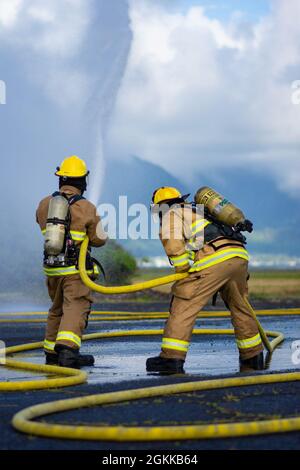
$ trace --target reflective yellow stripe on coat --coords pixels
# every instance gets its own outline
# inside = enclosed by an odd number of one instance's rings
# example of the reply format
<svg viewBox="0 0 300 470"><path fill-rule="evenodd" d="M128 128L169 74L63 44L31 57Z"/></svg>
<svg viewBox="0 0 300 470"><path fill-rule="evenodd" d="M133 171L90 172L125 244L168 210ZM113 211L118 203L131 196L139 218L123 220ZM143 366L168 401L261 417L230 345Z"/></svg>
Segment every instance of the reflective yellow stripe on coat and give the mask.
<svg viewBox="0 0 300 470"><path fill-rule="evenodd" d="M183 254L178 256L169 256L169 259L172 265L175 267L184 266L182 265L188 264L190 259L189 252L187 252Z"/></svg>
<svg viewBox="0 0 300 470"><path fill-rule="evenodd" d="M86 235L86 232L80 231L70 230L71 237L73 241L77 241L82 242L84 239ZM46 228L41 230L42 234L45 235L46 233Z"/></svg>
<svg viewBox="0 0 300 470"><path fill-rule="evenodd" d="M84 239L86 235L86 232L85 232L70 230L70 233L73 241L78 241L82 242Z"/></svg>
<svg viewBox="0 0 300 470"><path fill-rule="evenodd" d="M191 253L194 251L198 251L203 246L204 242L204 231L205 227L212 223L211 222L205 219L197 219L191 224L190 228L192 236L188 239L186 246L190 251ZM189 256L191 257L189 258L193 260L193 257Z"/></svg>
<svg viewBox="0 0 300 470"><path fill-rule="evenodd" d="M44 273L48 276L65 276L70 275L77 274L80 272L79 271L74 264L73 266L60 267L54 268L44 267Z"/></svg>
<svg viewBox="0 0 300 470"><path fill-rule="evenodd" d="M215 253L195 262L190 269L189 272L193 272L200 271L214 265L218 264L227 260L235 257L239 257L249 261L249 256L247 250L243 248L227 248L229 249L220 250Z"/></svg>
<svg viewBox="0 0 300 470"><path fill-rule="evenodd" d="M51 277L58 276L66 276L70 275L79 274L79 270L77 269L75 265L71 266L54 268L44 267L44 274ZM94 274L99 274L99 270L97 266L95 265L93 270L88 270L87 272L89 275Z"/></svg>
<svg viewBox="0 0 300 470"><path fill-rule="evenodd" d="M199 219L195 221L191 224L192 237L191 238L195 237L197 235L202 232L207 225L211 224L211 222L205 219Z"/></svg>

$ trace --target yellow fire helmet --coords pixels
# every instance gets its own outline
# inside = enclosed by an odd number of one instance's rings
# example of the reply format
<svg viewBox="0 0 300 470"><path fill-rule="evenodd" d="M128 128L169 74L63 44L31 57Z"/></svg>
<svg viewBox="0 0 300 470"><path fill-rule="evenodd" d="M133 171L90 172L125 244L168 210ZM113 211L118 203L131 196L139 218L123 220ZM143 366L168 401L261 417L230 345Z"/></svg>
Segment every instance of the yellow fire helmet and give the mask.
<svg viewBox="0 0 300 470"><path fill-rule="evenodd" d="M182 195L179 190L173 187L162 187L157 189L156 189L153 194L152 199L153 204L160 204L174 200L180 200L184 201L189 195L190 194Z"/></svg>
<svg viewBox="0 0 300 470"><path fill-rule="evenodd" d="M78 178L87 176L89 173L85 161L74 155L74 156L67 157L61 164L61 166L57 168L55 175L58 176L72 178Z"/></svg>

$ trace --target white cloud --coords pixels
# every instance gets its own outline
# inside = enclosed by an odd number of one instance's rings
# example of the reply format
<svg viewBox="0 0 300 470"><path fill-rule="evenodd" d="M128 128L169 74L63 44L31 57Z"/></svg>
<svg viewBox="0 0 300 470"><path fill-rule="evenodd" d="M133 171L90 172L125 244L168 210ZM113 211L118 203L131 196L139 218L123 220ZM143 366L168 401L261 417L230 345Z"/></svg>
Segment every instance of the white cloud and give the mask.
<svg viewBox="0 0 300 470"><path fill-rule="evenodd" d="M149 0L131 0L131 18L133 34L133 42L127 70L119 96L110 136L112 152L122 155L131 153L161 165L177 176L191 180L191 176L227 166L241 165L254 167L273 174L283 190L300 195L300 163L299 154L300 132L300 107L291 104L291 83L300 77L300 1L273 0L273 9L269 16L256 23L248 23L240 15L233 15L231 21L226 23L208 18L200 7L191 7L186 13L170 11Z"/></svg>
<svg viewBox="0 0 300 470"><path fill-rule="evenodd" d="M0 26L6 29L12 28L17 19L20 9L23 0L0 0Z"/></svg>
<svg viewBox="0 0 300 470"><path fill-rule="evenodd" d="M90 0L0 0L0 23L7 27L0 34L4 42L24 47L30 46L35 52L47 53L62 57L69 57L77 52L86 31L90 18Z"/></svg>
<svg viewBox="0 0 300 470"><path fill-rule="evenodd" d="M90 84L89 76L78 64L74 67L72 60L80 54L80 48L87 32L91 17L91 0L0 0L0 22L4 27L0 32L0 39L2 47L6 45L18 51L26 51L26 65L30 77L41 85L51 98L60 106L66 107L76 103L77 106L83 105L87 97ZM30 50L32 55L27 55Z"/></svg>

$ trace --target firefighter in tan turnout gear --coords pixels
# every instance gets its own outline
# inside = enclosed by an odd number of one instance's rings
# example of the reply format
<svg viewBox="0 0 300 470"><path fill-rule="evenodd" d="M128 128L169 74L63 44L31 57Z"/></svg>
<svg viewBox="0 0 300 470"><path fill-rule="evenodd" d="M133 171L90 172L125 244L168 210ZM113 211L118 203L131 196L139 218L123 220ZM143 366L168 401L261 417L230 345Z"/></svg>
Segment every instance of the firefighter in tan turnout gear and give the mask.
<svg viewBox="0 0 300 470"><path fill-rule="evenodd" d="M93 204L84 198L83 194L86 189L88 173L85 162L76 156L72 156L65 159L55 173L59 178L59 191L41 200L36 213L36 219L44 235L44 272L46 276L49 295L52 301L52 305L49 311L44 346L47 364L59 364L60 366L76 368L87 365L93 365L95 359L90 355L79 355L82 333L86 327L92 303L91 291L82 283L78 269L78 258L80 245L86 235L90 238L90 246L99 247L105 244L106 238L102 230L100 219ZM96 277L99 271L96 263L89 254L87 258L87 270L90 275Z"/></svg>
<svg viewBox="0 0 300 470"><path fill-rule="evenodd" d="M264 361L262 341L255 321L244 298L247 294L248 264L248 254L245 248L246 239L240 232L244 230L252 231L252 223L244 218L242 212L217 193L209 188L202 188L195 194L195 203L190 204L185 201L189 195L183 196L176 188L162 187L154 192L152 201L160 216L160 238L170 262L178 273L189 272L188 277L175 283L172 288L172 297L169 316L165 325L160 356L149 358L146 363L147 372L156 372L175 373L182 372L197 315L213 296L219 292L230 311L239 353L241 367L248 367L254 369L262 369Z"/></svg>

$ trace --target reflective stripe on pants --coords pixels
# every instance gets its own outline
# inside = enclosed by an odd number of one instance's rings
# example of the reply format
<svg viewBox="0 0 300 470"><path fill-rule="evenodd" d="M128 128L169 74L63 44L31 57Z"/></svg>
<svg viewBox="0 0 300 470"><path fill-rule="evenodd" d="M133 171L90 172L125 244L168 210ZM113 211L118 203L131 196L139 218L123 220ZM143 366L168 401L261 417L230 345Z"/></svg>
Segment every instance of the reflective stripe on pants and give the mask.
<svg viewBox="0 0 300 470"><path fill-rule="evenodd" d="M189 343L190 342L186 341L179 340L175 338L168 338L164 337L162 340L162 348L167 349L186 352L188 351Z"/></svg>
<svg viewBox="0 0 300 470"><path fill-rule="evenodd" d="M199 273L195 272L188 277L175 283L172 288L173 297L170 307L170 314L165 325L163 338L172 338L186 342L190 341L197 316L202 309L210 300L215 293L220 291L222 297L227 303L230 309L236 338L240 341L239 352L243 359L247 359L259 353L263 349L256 321L253 319L252 314L242 296L247 295L247 285L248 265L247 261L238 257L236 257L210 267ZM167 348L163 347L161 357L185 359L186 354L185 350ZM220 342L218 355L222 355L222 343Z"/></svg>
<svg viewBox="0 0 300 470"><path fill-rule="evenodd" d="M46 335L46 341L58 344L62 344L77 349L80 347L82 335L86 325L92 302L91 290L83 284L79 275L63 277L47 277L47 284L50 297L52 300L52 305L49 311L47 322Z"/></svg>

